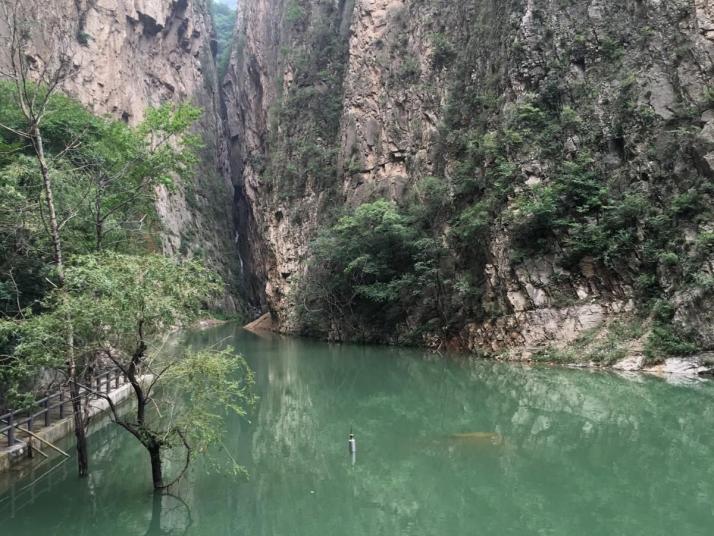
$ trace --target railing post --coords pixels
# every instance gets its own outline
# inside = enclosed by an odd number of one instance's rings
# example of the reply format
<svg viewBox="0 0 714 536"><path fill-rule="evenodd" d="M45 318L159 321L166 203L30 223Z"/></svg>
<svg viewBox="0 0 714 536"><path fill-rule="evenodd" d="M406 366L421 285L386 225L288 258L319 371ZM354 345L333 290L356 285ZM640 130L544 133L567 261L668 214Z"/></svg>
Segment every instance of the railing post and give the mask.
<svg viewBox="0 0 714 536"><path fill-rule="evenodd" d="M8 435L8 446L11 447L13 446L15 441L14 426L14 412L11 411L9 415L8 424L9 422Z"/></svg>
<svg viewBox="0 0 714 536"><path fill-rule="evenodd" d="M50 421L49 400L49 395L45 400L44 405L45 411L44 418L45 426L49 426L50 425Z"/></svg>
<svg viewBox="0 0 714 536"><path fill-rule="evenodd" d="M115 389L117 389L119 388L120 376L119 372L115 370L114 372L115 376Z"/></svg>
<svg viewBox="0 0 714 536"><path fill-rule="evenodd" d="M111 390L110 373L111 372L107 372L106 375L106 391L107 395Z"/></svg>
<svg viewBox="0 0 714 536"><path fill-rule="evenodd" d="M33 421L32 410L28 410L30 411L30 414L27 423L27 429L30 431L34 430L33 429Z"/></svg>
<svg viewBox="0 0 714 536"><path fill-rule="evenodd" d="M59 401L60 399L59 412L59 418L62 419L64 418L64 392L60 387Z"/></svg>

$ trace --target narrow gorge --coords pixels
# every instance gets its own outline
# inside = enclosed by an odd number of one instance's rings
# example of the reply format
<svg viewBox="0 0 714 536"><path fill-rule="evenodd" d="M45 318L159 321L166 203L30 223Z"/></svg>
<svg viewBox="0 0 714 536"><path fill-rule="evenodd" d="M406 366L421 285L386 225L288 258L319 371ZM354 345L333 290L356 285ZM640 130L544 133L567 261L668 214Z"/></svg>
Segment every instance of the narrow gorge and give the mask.
<svg viewBox="0 0 714 536"><path fill-rule="evenodd" d="M714 165L714 5L708 0L557 0L238 0L236 27L218 74L218 42L209 2L202 0L65 0L51 3L63 25L33 29L36 66L60 43L68 43L76 73L63 88L93 111L137 124L151 104L191 101L205 111L197 128L204 143L195 182L158 192L157 207L163 226L161 249L172 254L206 259L228 281L221 309L253 318L269 312L276 330L338 341L361 341L446 348L503 357L587 362L640 368L671 357L695 355L699 366L714 348L714 227L712 216ZM28 2L41 22L48 3Z"/></svg>
<svg viewBox="0 0 714 536"><path fill-rule="evenodd" d="M0 0L0 526L14 536L398 535L494 534L710 536L714 509L714 116L714 0Z"/></svg>

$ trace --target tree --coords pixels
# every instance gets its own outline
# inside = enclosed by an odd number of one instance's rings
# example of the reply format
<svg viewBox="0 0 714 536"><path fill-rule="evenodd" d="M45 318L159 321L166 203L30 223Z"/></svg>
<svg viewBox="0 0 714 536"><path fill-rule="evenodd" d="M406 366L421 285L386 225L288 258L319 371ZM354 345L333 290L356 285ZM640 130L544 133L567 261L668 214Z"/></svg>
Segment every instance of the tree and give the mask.
<svg viewBox="0 0 714 536"><path fill-rule="evenodd" d="M126 241L132 221L138 228L154 210L155 188L160 185L173 188L175 176L186 176L196 163L196 154L200 144L197 137L188 131L202 113L200 109L186 104L176 105L168 103L156 108L148 109L144 120L135 130L120 122L104 120L98 122L98 131L90 140L71 153L70 157L87 177L92 201L89 209L92 215L96 250L104 249L109 224L120 233L117 242Z"/></svg>
<svg viewBox="0 0 714 536"><path fill-rule="evenodd" d="M413 221L385 199L358 206L353 212L344 216L333 226L322 231L311 247L312 258L298 298L301 317L309 331L326 325L345 333L338 336L354 337L355 326L367 326L380 331L392 332L398 322L403 320L413 302L413 293L416 288L421 296L426 292L425 279L419 278L433 267L433 255L437 246L415 226ZM367 333L362 338L369 338Z"/></svg>
<svg viewBox="0 0 714 536"><path fill-rule="evenodd" d="M30 30L28 21L33 20L21 2L2 2L3 17L8 26L7 33L3 38L9 69L0 73L15 83L17 104L25 123L21 130L5 125L0 125L30 142L41 173L45 204L48 212L47 230L51 240L57 285L61 295L65 280L61 225L58 219L54 196L53 182L45 152L42 127L49 111L48 106L53 95L73 72L73 66L70 56L66 52L67 47L61 43L55 47L53 57L43 59L41 68L35 73L31 72L29 48ZM66 367L72 404L77 450L78 469L80 476L88 475L88 456L85 420L77 383L77 366L73 350L73 331L71 311L68 311L60 328L65 338Z"/></svg>
<svg viewBox="0 0 714 536"><path fill-rule="evenodd" d="M103 357L121 369L132 386L137 408L133 418L123 416L105 393L94 393L108 400L114 421L138 440L150 455L154 489L166 489L184 474L195 452L203 452L220 441L221 413L227 411L243 416L253 401L251 390L253 375L243 358L228 350L192 352L177 356L160 344L162 334L173 327L186 325L199 315L206 300L220 291L221 287L216 277L196 262L180 262L158 255L133 256L107 252L95 255L76 256L67 270L64 297L58 290L50 296L51 312L25 320L19 327L27 342L18 346L16 353L40 360L42 355L51 356L62 343L53 333L68 311L72 311L77 354ZM185 452L183 469L169 482L164 479L163 452L181 447Z"/></svg>
<svg viewBox="0 0 714 536"><path fill-rule="evenodd" d="M105 247L108 232L112 233L110 248L136 252L146 249L145 232L155 220L154 198L156 185L172 186L174 177L190 172L196 160L197 137L187 132L202 112L193 106L168 104L147 111L145 120L134 129L121 122L95 116L77 102L59 93L62 82L72 74L69 56L60 52L39 62L31 59L30 48L31 13L19 3L2 3L7 29L3 39L6 46L4 64L9 67L1 72L9 81L0 83L0 191L0 249L3 253L0 265L4 281L0 279L0 300L4 315L24 317L28 306L37 314L49 308L42 298L51 286L63 289L67 254L80 254ZM81 403L79 382L94 358L88 354L77 356L75 351L72 308L64 308L67 315L63 324L54 327L65 336L65 343L56 348L63 362L51 361L54 368L64 368L72 402L80 476L88 473L86 412ZM30 372L41 373L33 363L22 363L13 355L14 337L6 337L0 348L0 382L15 391L4 396L5 402L21 403L30 399L19 388L18 379L22 379L25 390L33 384ZM47 366L51 362L43 358L37 365ZM51 259L45 255L46 248L51 250Z"/></svg>

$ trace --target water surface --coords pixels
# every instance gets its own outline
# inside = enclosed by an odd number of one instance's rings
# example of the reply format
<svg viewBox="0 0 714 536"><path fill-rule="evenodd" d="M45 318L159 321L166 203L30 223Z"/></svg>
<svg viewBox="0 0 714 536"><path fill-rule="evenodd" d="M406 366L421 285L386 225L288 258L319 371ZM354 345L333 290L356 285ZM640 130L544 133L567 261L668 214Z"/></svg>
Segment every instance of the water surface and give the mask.
<svg viewBox="0 0 714 536"><path fill-rule="evenodd" d="M710 382L675 385L658 379L552 368L532 368L464 359L441 359L417 350L332 345L269 335L259 336L229 325L187 335L191 345L230 344L242 352L256 372L260 400L250 422L230 420L226 444L250 473L248 481L240 481L197 465L176 496L152 501L146 454L128 434L110 425L92 435L92 476L84 482L75 478L73 461L58 464L50 474L28 487L29 480L14 483L14 491L0 496L1 534L22 535L272 535L348 536L383 535L711 535L714 518L714 387ZM353 464L345 442L351 427L357 436L358 452Z"/></svg>

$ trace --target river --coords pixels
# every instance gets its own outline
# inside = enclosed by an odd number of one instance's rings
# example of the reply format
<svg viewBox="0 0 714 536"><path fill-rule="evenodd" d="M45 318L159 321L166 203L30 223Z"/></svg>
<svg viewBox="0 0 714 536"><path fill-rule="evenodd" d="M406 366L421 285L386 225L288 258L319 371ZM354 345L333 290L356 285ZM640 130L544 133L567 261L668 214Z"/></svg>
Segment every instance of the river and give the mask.
<svg viewBox="0 0 714 536"><path fill-rule="evenodd" d="M329 344L247 332L232 324L186 334L186 345L234 345L256 371L256 388L260 398L249 422L235 418L227 423L226 445L248 472L248 480L238 480L199 462L174 496L153 502L146 454L127 433L110 424L91 435L92 475L84 482L75 478L73 461L52 460L53 471L28 488L29 480L14 482L14 492L0 495L0 533L15 536L83 535L304 536L491 535L711 535L714 517L714 384L707 382L668 382L658 378L556 368L522 366L456 357L444 358L418 350ZM347 438L351 428L356 435L357 451L354 461L347 451Z"/></svg>

